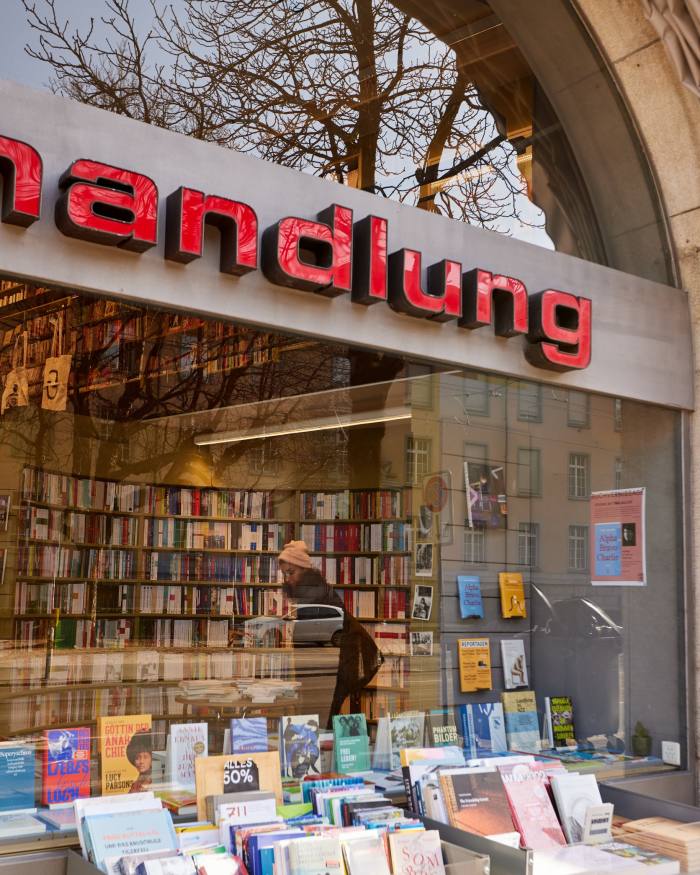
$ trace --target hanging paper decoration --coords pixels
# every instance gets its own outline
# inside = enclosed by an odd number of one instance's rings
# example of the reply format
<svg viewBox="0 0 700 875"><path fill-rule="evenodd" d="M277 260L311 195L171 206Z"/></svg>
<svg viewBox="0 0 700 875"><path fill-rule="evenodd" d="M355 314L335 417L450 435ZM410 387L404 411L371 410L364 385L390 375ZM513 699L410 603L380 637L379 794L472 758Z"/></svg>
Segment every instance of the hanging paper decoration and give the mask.
<svg viewBox="0 0 700 875"><path fill-rule="evenodd" d="M67 405L68 385L71 370L72 354L63 354L63 313L61 312L56 319L52 319L53 331L51 354L46 360L44 367L42 398L41 405L43 409L58 411L65 411Z"/></svg>
<svg viewBox="0 0 700 875"><path fill-rule="evenodd" d="M0 404L0 414L4 414L8 408L27 406L29 401L29 392L28 377L26 365L27 356L28 334L25 330L16 336L11 361L12 367L6 377Z"/></svg>

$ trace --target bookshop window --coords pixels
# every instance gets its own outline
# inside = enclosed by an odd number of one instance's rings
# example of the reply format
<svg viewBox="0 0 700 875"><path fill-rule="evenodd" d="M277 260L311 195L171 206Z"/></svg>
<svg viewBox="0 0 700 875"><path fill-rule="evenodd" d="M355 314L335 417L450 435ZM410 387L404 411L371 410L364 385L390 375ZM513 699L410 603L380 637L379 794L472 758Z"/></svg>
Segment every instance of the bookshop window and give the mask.
<svg viewBox="0 0 700 875"><path fill-rule="evenodd" d="M590 487L590 458L587 454L571 453L569 456L569 479L568 477L569 498L580 499L585 499L589 497Z"/></svg>
<svg viewBox="0 0 700 875"><path fill-rule="evenodd" d="M527 568L533 568L538 566L539 546L539 524L530 522L520 522L518 528L518 564Z"/></svg>
<svg viewBox="0 0 700 875"><path fill-rule="evenodd" d="M517 452L517 486L518 494L522 496L538 496L542 494L540 460L540 449L519 448Z"/></svg>
<svg viewBox="0 0 700 875"><path fill-rule="evenodd" d="M569 569L573 571L584 571L588 569L588 526L572 525L569 528L568 548L569 554Z"/></svg>

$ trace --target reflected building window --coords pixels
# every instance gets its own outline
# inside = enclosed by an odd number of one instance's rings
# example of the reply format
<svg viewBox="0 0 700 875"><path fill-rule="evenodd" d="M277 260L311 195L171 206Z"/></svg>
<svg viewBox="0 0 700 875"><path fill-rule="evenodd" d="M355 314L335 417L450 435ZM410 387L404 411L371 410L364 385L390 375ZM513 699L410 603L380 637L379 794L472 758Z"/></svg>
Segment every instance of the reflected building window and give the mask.
<svg viewBox="0 0 700 875"><path fill-rule="evenodd" d="M581 428L586 428L590 427L590 395L569 389L567 404L567 424L572 427Z"/></svg>
<svg viewBox="0 0 700 875"><path fill-rule="evenodd" d="M590 458L587 454L573 453L569 455L568 478L568 492L569 498L576 499L585 499L589 498L590 492Z"/></svg>
<svg viewBox="0 0 700 875"><path fill-rule="evenodd" d="M518 565L533 568L538 567L539 561L539 524L530 522L520 522L518 528Z"/></svg>
<svg viewBox="0 0 700 875"><path fill-rule="evenodd" d="M523 381L517 384L517 417L519 421L534 422L542 422L543 418L543 413L542 386L538 384Z"/></svg>
<svg viewBox="0 0 700 875"><path fill-rule="evenodd" d="M490 389L488 379L484 376L471 375L463 379L463 403L464 411L469 414L479 416L488 416L490 411Z"/></svg>
<svg viewBox="0 0 700 875"><path fill-rule="evenodd" d="M542 492L541 479L541 455L539 449L523 448L519 448L517 452L517 491L520 496L541 496Z"/></svg>
<svg viewBox="0 0 700 875"><path fill-rule="evenodd" d="M621 432L623 428L623 406L622 399L615 397L613 410L614 428L616 432Z"/></svg>
<svg viewBox="0 0 700 875"><path fill-rule="evenodd" d="M614 489L618 490L623 488L623 476L624 464L622 458L619 457L615 459L614 466Z"/></svg>
<svg viewBox="0 0 700 875"><path fill-rule="evenodd" d="M465 527L464 534L464 562L471 564L484 564L486 561L486 532L483 527L475 526L472 528Z"/></svg>
<svg viewBox="0 0 700 875"><path fill-rule="evenodd" d="M570 525L568 539L568 566L570 571L588 571L588 526L578 525Z"/></svg>
<svg viewBox="0 0 700 875"><path fill-rule="evenodd" d="M430 473L431 467L431 452L432 442L430 438L425 438L409 435L406 439L405 455L406 477L406 482L412 485L416 485L420 484L425 476Z"/></svg>

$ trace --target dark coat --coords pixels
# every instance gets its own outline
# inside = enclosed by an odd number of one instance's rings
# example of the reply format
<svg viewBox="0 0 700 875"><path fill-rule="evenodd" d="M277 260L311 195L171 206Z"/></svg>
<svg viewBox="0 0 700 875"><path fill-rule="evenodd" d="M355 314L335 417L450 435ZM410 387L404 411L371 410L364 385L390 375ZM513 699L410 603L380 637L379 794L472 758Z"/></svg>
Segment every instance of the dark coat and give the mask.
<svg viewBox="0 0 700 875"><path fill-rule="evenodd" d="M304 573L299 583L289 589L289 596L300 603L329 605L342 608L344 612L343 630L340 647L337 679L329 716L329 728L332 724L332 717L340 712L342 704L346 697L351 696L351 708L359 708L359 694L375 676L384 660L374 640L360 622L348 611L339 595L317 570L310 569Z"/></svg>

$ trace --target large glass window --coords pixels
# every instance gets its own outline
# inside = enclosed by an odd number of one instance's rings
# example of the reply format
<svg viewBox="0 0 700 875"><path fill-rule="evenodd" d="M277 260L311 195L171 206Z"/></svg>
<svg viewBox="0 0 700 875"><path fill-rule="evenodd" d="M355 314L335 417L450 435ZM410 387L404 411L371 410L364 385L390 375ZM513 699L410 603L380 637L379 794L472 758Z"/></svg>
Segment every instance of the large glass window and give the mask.
<svg viewBox="0 0 700 875"><path fill-rule="evenodd" d="M623 430L616 429L612 398L588 395L591 428L573 434L567 423L568 400L562 392L541 392L541 420L522 417L522 385L516 380L418 366L397 356L60 290L34 288L6 280L1 291L13 301L0 309L0 363L4 375L0 424L0 634L2 638L0 732L7 739L35 738L50 729L89 728L95 791L103 763L99 720L106 715L148 715L155 751L165 751L174 726L206 716L209 751L221 752L231 717L250 712L265 717L271 745L278 744L279 718L288 714L314 715L322 727L338 712L364 712L373 734L376 719L388 713L498 700L505 681L497 655L502 638L521 637L540 711L546 695L571 695L580 739L597 747L629 750L636 721L647 726L657 755L661 740L684 740L680 445L677 412L626 401ZM619 529L620 550L646 545L641 586L593 585L602 568L596 550ZM456 641L473 636L489 637L492 652L491 687L475 696L460 689ZM642 486L646 491L646 517L602 518L596 494L613 491L611 502ZM499 574L521 574L525 597L526 617L500 622ZM486 605L485 618L460 619L458 578L475 579ZM361 664L348 655L348 640L366 635ZM294 560L317 570L296 590ZM464 399L489 397L479 416L467 416ZM278 559L290 541L297 542L290 561ZM651 634L663 637L664 648L647 647ZM625 458L624 494L618 471Z"/></svg>

